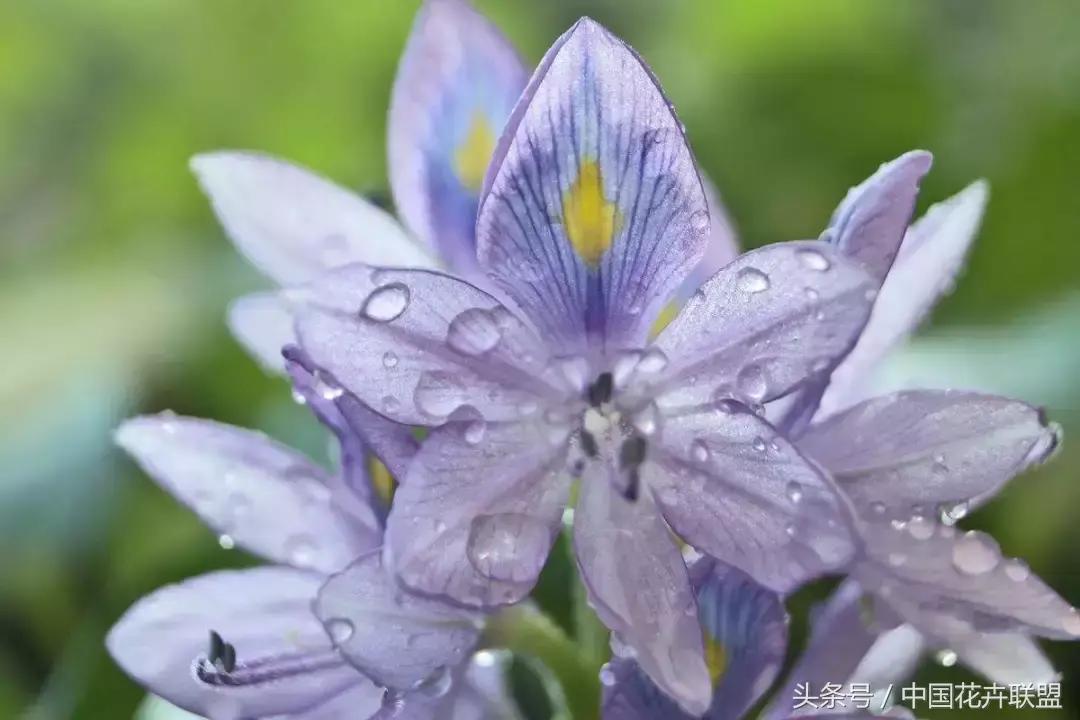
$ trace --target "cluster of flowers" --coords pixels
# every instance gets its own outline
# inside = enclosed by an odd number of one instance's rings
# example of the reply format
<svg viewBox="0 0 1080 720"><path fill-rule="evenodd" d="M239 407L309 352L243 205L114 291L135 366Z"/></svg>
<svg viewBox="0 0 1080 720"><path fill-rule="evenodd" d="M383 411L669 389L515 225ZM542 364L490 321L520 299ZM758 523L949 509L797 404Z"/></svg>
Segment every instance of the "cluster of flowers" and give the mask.
<svg viewBox="0 0 1080 720"><path fill-rule="evenodd" d="M517 718L483 628L495 614L527 599L563 526L572 524L573 549L590 604L611 633L612 660L601 671L603 718L739 718L758 703L780 673L787 646L786 594L828 573L847 577L817 615L805 654L764 713L788 718L796 684L858 681L877 687L906 678L926 650L944 649L996 683L1049 682L1056 676L1034 639L1080 636L1080 614L983 533L959 531L955 523L1027 467L1048 458L1061 434L1037 409L1018 401L968 392L917 390L867 398L872 368L916 327L958 271L982 215L987 189L977 182L908 226L930 155L916 150L886 164L844 198L819 240L779 243L741 254L714 192L701 178L677 116L641 57L597 23L583 18L553 44L531 77L503 36L461 0L428 0L417 19L394 86L389 135L390 180L403 227L377 206L301 168L262 155L228 152L198 156L192 165L232 241L280 289L236 300L228 317L234 333L268 369L288 374L296 394L337 437L341 461L333 473L256 432L168 414L130 419L116 438L150 475L225 538L271 563L254 569L216 572L162 589L134 604L107 637L111 654L133 678L176 705L212 718ZM391 502L375 468L385 467L397 482Z"/></svg>

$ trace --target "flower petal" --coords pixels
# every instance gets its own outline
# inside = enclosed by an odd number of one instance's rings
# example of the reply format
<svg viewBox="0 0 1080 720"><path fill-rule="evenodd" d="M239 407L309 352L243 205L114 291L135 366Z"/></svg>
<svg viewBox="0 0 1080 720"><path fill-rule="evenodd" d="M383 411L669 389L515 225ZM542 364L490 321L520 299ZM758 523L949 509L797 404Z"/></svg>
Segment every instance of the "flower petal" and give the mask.
<svg viewBox="0 0 1080 720"><path fill-rule="evenodd" d="M708 715L712 718L742 718L769 688L783 665L787 647L789 618L780 595L761 586L742 572L712 559L704 558L691 567L691 579L696 591L699 616L706 632L706 656L715 681L714 699Z"/></svg>
<svg viewBox="0 0 1080 720"><path fill-rule="evenodd" d="M276 717L267 720L340 720L344 718L355 718L359 720L376 720L379 716L385 691L365 679L362 683L350 686L323 702L309 709L283 717Z"/></svg>
<svg viewBox="0 0 1080 720"><path fill-rule="evenodd" d="M962 662L994 683L1005 685L1028 683L1037 685L1055 682L1060 677L1049 659L1033 638L1021 633L969 633L962 637L955 637L949 641L949 647L956 652Z"/></svg>
<svg viewBox="0 0 1080 720"><path fill-rule="evenodd" d="M962 506L964 511L989 499L1007 482L1031 464L1045 460L1059 442L1059 428L1048 424L1040 411L1024 403L990 395L944 390L902 392L869 400L809 428L798 444L801 450L828 469L863 513L908 519L913 513L937 513L939 505Z"/></svg>
<svg viewBox="0 0 1080 720"><path fill-rule="evenodd" d="M635 500L628 500L616 490L616 480L608 476L617 470L601 462L591 462L584 471L574 525L574 544L581 575L599 617L623 644L632 648L638 664L663 691L672 697L686 712L696 716L708 710L712 694L711 679L704 661L702 638L695 602L683 558L649 493L643 493Z"/></svg>
<svg viewBox="0 0 1080 720"><path fill-rule="evenodd" d="M105 643L116 662L138 682L181 708L209 717L228 719L259 717L304 711L347 689L356 689L359 696L358 718L362 707L378 708L382 692L345 663L332 648L326 634L309 607L322 580L318 575L283 567L264 567L247 570L215 572L160 589L136 602L109 632ZM227 673L208 659L209 632L214 631L235 648L235 667Z"/></svg>
<svg viewBox="0 0 1080 720"><path fill-rule="evenodd" d="M432 680L438 674L461 663L471 651L479 633L474 617L443 603L401 591L391 573L384 569L381 552L375 551L359 559L339 574L331 576L319 592L314 609L337 647L355 667L381 686L405 690Z"/></svg>
<svg viewBox="0 0 1080 720"><path fill-rule="evenodd" d="M561 37L546 54L509 121L492 162L477 222L478 259L495 283L513 298L547 338L573 355L592 345L614 349L637 346L644 340L656 315L703 256L709 233L708 206L680 125L649 69L629 46L586 17Z"/></svg>
<svg viewBox="0 0 1080 720"><path fill-rule="evenodd" d="M540 427L522 423L486 423L480 420L454 421L431 432L411 464L403 486L398 488L387 524L387 535L396 571L405 584L425 594L443 596L468 606L495 606L523 600L534 585L558 531L560 518L568 497L570 480L564 471L566 451L564 443L554 444Z"/></svg>
<svg viewBox="0 0 1080 720"><path fill-rule="evenodd" d="M677 300L684 302L709 279L724 267L735 260L740 255L740 247L735 227L715 185L706 175L700 174L703 189L707 202L710 218L711 229L702 259L685 280L676 294Z"/></svg>
<svg viewBox="0 0 1080 720"><path fill-rule="evenodd" d="M951 287L978 229L988 197L988 186L984 181L978 181L947 201L934 206L908 231L896 260L882 286L868 322L856 346L832 374L829 387L821 401L820 417L824 417L867 397L872 372L887 353L909 336L923 320L939 297Z"/></svg>
<svg viewBox="0 0 1080 720"><path fill-rule="evenodd" d="M343 389L339 382L330 374L316 367L309 357L298 347L288 347L283 354L287 361L287 368L296 390L322 422L335 433L341 446L343 479L354 495L369 507L380 507L371 483L369 464L372 452L382 461L393 476L399 480L404 477L408 463L416 453L419 446L410 426L395 422L373 411Z"/></svg>
<svg viewBox="0 0 1080 720"><path fill-rule="evenodd" d="M810 376L823 374L851 347L869 312L873 287L872 278L823 242L788 242L765 247L742 255L707 282L656 340L656 348L669 359L669 404L696 405L708 402L716 393L737 397L758 405L786 394Z"/></svg>
<svg viewBox="0 0 1080 720"><path fill-rule="evenodd" d="M286 345L295 344L294 319L291 309L279 294L271 292L246 295L235 300L228 307L227 323L231 333L250 355L268 372L279 374L284 373L284 362L281 351Z"/></svg>
<svg viewBox="0 0 1080 720"><path fill-rule="evenodd" d="M316 365L330 373L363 403L395 421L417 425L436 425L467 404L489 421L516 418L536 408L538 399L555 392L540 379L546 359L544 348L530 328L491 296L456 278L428 271L372 269L360 264L328 273L311 285L290 293L298 303L298 333L302 347Z"/></svg>
<svg viewBox="0 0 1080 720"><path fill-rule="evenodd" d="M850 190L833 215L824 237L857 261L880 282L884 279L895 258L912 216L921 181L931 167L932 155L928 152L916 149L882 165L868 180Z"/></svg>
<svg viewBox="0 0 1080 720"><path fill-rule="evenodd" d="M390 179L397 207L408 228L452 267L466 274L476 270L476 253L474 237L478 195L497 140L527 80L527 71L502 33L463 0L428 0L419 11L400 64L391 101L388 131Z"/></svg>
<svg viewBox="0 0 1080 720"><path fill-rule="evenodd" d="M760 417L730 400L713 405L665 415L658 441L650 445L648 459L642 467L641 479L654 492L665 517L679 535L696 548L746 572L758 582L779 591L787 591L815 576L846 565L854 551L846 506L831 483L788 442Z"/></svg>
<svg viewBox="0 0 1080 720"><path fill-rule="evenodd" d="M1003 557L997 543L988 535L975 531L960 533L952 527L911 520L907 525L900 522L865 523L861 529L865 547L864 555L851 574L866 589L886 599L898 614L919 629L930 623L948 623L951 632L1008 632L1021 631L1050 638L1074 639L1080 636L1080 614L1032 573L1022 561Z"/></svg>
<svg viewBox="0 0 1080 720"><path fill-rule="evenodd" d="M328 572L341 568L358 555L380 543L378 527L364 526L335 509L327 485L327 473L302 455L275 442L260 433L213 422L166 413L129 419L116 431L116 440L156 482L199 515L216 532L229 535L237 544L272 561Z"/></svg>
<svg viewBox="0 0 1080 720"><path fill-rule="evenodd" d="M261 154L231 151L225 151L194 156L191 165L227 233L239 250L266 275L282 285L306 282L328 269L356 262L403 267L434 267L432 259L409 238L390 215L351 192L301 167Z"/></svg>
<svg viewBox="0 0 1080 720"><path fill-rule="evenodd" d="M602 689L603 694L601 714L602 720L653 720L660 718L667 720L692 720L693 716L682 711L677 704L660 690L641 669L636 662L630 659L616 658L605 665L601 671Z"/></svg>

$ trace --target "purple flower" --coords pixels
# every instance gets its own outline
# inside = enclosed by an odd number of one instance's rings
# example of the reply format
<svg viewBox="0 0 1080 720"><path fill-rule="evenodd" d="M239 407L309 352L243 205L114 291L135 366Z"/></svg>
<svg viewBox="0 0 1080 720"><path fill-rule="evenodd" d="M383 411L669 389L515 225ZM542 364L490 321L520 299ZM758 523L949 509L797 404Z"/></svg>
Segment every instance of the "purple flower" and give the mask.
<svg viewBox="0 0 1080 720"><path fill-rule="evenodd" d="M859 586L873 596L874 632L848 626L847 653L824 641L808 653L807 667L826 666L835 670L834 682L854 673L866 676L867 654L875 644L907 644L909 660L900 663L891 655L886 681L908 673L925 647L945 649L945 658L960 659L997 682L1048 682L1055 673L1031 637L1074 638L1080 635L1080 615L1036 577L1022 561L1004 557L995 541L983 533L958 531L954 524L1030 465L1046 461L1060 440L1060 429L1035 408L1018 401L971 392L917 390L869 398L874 366L919 325L941 293L949 289L978 227L987 196L985 183L977 182L952 199L932 208L923 219L907 227L919 180L929 167L929 155L912 152L887 165L849 194L836 213L825 237L877 277L881 287L869 320L853 349L828 376L772 411L803 453L825 466L852 501L862 548L849 570L853 580L838 593L825 614L831 627L867 615L859 610Z"/></svg>
<svg viewBox="0 0 1080 720"><path fill-rule="evenodd" d="M661 688L691 712L704 712L712 695L688 576L668 525L692 544L780 590L849 562L853 550L840 501L826 478L753 410L792 391L827 368L851 346L870 309L873 280L824 242L785 243L746 254L710 278L652 344L648 341L653 321L701 260L710 237L708 205L680 125L648 69L631 49L587 18L576 25L548 51L511 117L485 181L477 224L477 257L492 292L438 272L351 266L333 271L290 296L296 307L299 342L315 363L359 400L397 422L434 427L403 479L386 527L394 569L415 590L477 607L514 603L530 592L560 524L574 477L582 478L575 516L575 544L580 568L600 618L636 651L639 663Z"/></svg>
<svg viewBox="0 0 1080 720"><path fill-rule="evenodd" d="M166 414L129 420L118 430L117 441L166 489L191 508L224 539L277 564L252 569L215 572L160 589L136 603L109 633L107 644L115 660L139 682L180 707L214 718L284 716L308 718L375 717L377 712L410 712L395 717L427 717L462 703L479 709L471 717L483 717L471 677L482 670L468 668L482 618L477 615L401 591L382 565L380 514L352 490L360 464L333 475L258 433L205 421Z"/></svg>

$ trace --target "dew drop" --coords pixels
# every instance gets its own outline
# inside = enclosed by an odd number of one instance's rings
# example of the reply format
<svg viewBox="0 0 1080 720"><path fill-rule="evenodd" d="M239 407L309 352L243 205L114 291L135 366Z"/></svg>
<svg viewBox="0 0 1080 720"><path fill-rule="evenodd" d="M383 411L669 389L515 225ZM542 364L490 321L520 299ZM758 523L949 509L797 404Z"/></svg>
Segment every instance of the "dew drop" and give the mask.
<svg viewBox="0 0 1080 720"><path fill-rule="evenodd" d="M389 322L397 318L407 309L410 299L410 292L404 284L395 282L375 289L368 297L363 306L361 312L363 316L377 322Z"/></svg>
<svg viewBox="0 0 1080 720"><path fill-rule="evenodd" d="M754 450L760 453L765 453L767 445L765 439L757 435L752 441L752 446Z"/></svg>
<svg viewBox="0 0 1080 720"><path fill-rule="evenodd" d="M911 519L908 527L908 531L911 536L918 540L925 540L929 539L933 536L935 529L934 524L929 520L922 516L916 516Z"/></svg>
<svg viewBox="0 0 1080 720"><path fill-rule="evenodd" d="M476 516L471 523L466 546L467 557L477 572L491 579L514 582L520 582L534 578L542 567L545 557L543 553L528 552L528 548L547 547L551 540L552 529L542 520L533 516L520 513L495 513Z"/></svg>
<svg viewBox="0 0 1080 720"><path fill-rule="evenodd" d="M871 503L870 508L873 513L877 515L883 515L886 513L887 509L884 503L879 501L875 501Z"/></svg>
<svg viewBox="0 0 1080 720"><path fill-rule="evenodd" d="M936 661L943 667L952 667L957 663L958 659L957 653L949 649L944 649L935 654Z"/></svg>
<svg viewBox="0 0 1080 720"><path fill-rule="evenodd" d="M606 662L601 668L599 674L599 679L601 684L606 687L613 687L616 682L616 677L614 672Z"/></svg>
<svg viewBox="0 0 1080 720"><path fill-rule="evenodd" d="M218 542L221 548L227 550L232 550L235 546L235 541L231 535L225 534L221 534L218 538Z"/></svg>
<svg viewBox="0 0 1080 720"><path fill-rule="evenodd" d="M292 398L294 402L298 405L303 406L307 404L307 398L298 390L294 389L292 392Z"/></svg>
<svg viewBox="0 0 1080 720"><path fill-rule="evenodd" d="M954 567L961 573L969 575L982 575L996 568L1001 560L1000 551L996 543L990 536L974 531L963 534L955 543L952 552L952 559Z"/></svg>
<svg viewBox="0 0 1080 720"><path fill-rule="evenodd" d="M633 425L642 435L649 436L655 434L660 424L660 412L655 403L650 403L633 416Z"/></svg>
<svg viewBox="0 0 1080 720"><path fill-rule="evenodd" d="M421 694L430 698L440 698L446 696L452 688L453 682L453 678L449 669L445 666L436 670L433 674L416 685L414 689Z"/></svg>
<svg viewBox="0 0 1080 720"><path fill-rule="evenodd" d="M481 308L470 308L460 313L450 322L447 332L447 342L450 347L460 353L472 356L480 355L493 349L499 342L502 336L502 332L489 311Z"/></svg>
<svg viewBox="0 0 1080 720"><path fill-rule="evenodd" d="M829 261L823 254L816 250L806 249L797 251L797 255L802 265L808 269L821 272L829 269L830 265Z"/></svg>
<svg viewBox="0 0 1080 720"><path fill-rule="evenodd" d="M414 402L417 408L423 412L436 417L445 417L464 404L466 399L466 390L459 380L449 373L440 371L428 371L421 374L414 392Z"/></svg>
<svg viewBox="0 0 1080 720"><path fill-rule="evenodd" d="M652 348L645 352L638 363L637 368L641 372L648 374L654 374L662 371L668 366L668 358L662 351L656 348Z"/></svg>
<svg viewBox="0 0 1080 720"><path fill-rule="evenodd" d="M807 299L812 302L816 302L820 297L819 292L815 289L811 287L805 287L804 293Z"/></svg>
<svg viewBox="0 0 1080 720"><path fill-rule="evenodd" d="M902 553L897 552L893 553L890 553L888 557L888 564L894 567L899 567L903 565L907 562L907 556Z"/></svg>
<svg viewBox="0 0 1080 720"><path fill-rule="evenodd" d="M354 624L349 620L345 618L333 618L326 621L324 626L333 641L336 645L340 645L349 641L355 632Z"/></svg>
<svg viewBox="0 0 1080 720"><path fill-rule="evenodd" d="M803 498L803 488L798 482L792 481L787 484L786 493L789 500L793 503L797 504L801 502Z"/></svg>
<svg viewBox="0 0 1080 720"><path fill-rule="evenodd" d="M694 460L700 463L707 462L710 456L710 450L704 441L699 439L692 442L691 447L691 455Z"/></svg>
<svg viewBox="0 0 1080 720"><path fill-rule="evenodd" d="M760 402L766 395L768 391L768 382L764 371L758 364L749 364L740 371L736 379L737 390L752 402Z"/></svg>
<svg viewBox="0 0 1080 720"><path fill-rule="evenodd" d="M739 271L736 279L739 288L745 292L753 294L759 293L767 290L770 286L770 281L768 275L757 269L750 267L746 267Z"/></svg>
<svg viewBox="0 0 1080 720"><path fill-rule="evenodd" d="M708 211L698 211L691 214L690 221L691 227L698 232L704 232L710 227L710 217ZM656 142L660 141L660 135L656 135Z"/></svg>
<svg viewBox="0 0 1080 720"><path fill-rule="evenodd" d="M391 369L397 366L399 362L398 356L393 351L387 351L383 356L382 361L384 368Z"/></svg>
<svg viewBox="0 0 1080 720"><path fill-rule="evenodd" d="M949 506L945 506L940 509L940 520L944 525L951 526L966 516L969 510L969 506L967 502L960 502Z"/></svg>
<svg viewBox="0 0 1080 720"><path fill-rule="evenodd" d="M463 433L463 437L466 442L471 445L477 445L483 438L486 431L486 425L485 421L481 419L477 419L467 423Z"/></svg>
<svg viewBox="0 0 1080 720"><path fill-rule="evenodd" d="M1022 582L1026 580L1030 577L1030 568L1023 560L1017 559L1011 559L1005 565L1005 573L1008 578L1015 582Z"/></svg>

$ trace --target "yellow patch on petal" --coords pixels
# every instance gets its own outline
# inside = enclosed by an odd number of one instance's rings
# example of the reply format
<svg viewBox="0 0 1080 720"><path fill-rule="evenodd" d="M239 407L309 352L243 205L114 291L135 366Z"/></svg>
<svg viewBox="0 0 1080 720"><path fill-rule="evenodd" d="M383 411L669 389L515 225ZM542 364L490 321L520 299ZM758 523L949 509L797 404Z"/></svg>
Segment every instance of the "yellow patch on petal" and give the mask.
<svg viewBox="0 0 1080 720"><path fill-rule="evenodd" d="M497 141L497 137L485 113L477 111L473 116L469 130L454 154L454 170L462 185L476 193L480 190Z"/></svg>
<svg viewBox="0 0 1080 720"><path fill-rule="evenodd" d="M377 496L382 499L385 503L389 504L393 497L394 492L396 488L396 483L390 472L382 462L376 458L372 457L368 463L372 486Z"/></svg>
<svg viewBox="0 0 1080 720"><path fill-rule="evenodd" d="M599 166L595 160L589 160L580 165L578 177L563 197L563 214L566 233L576 252L589 267L595 268L606 250L610 247L622 221L621 215L615 205L607 201L604 195L602 174Z"/></svg>
<svg viewBox="0 0 1080 720"><path fill-rule="evenodd" d="M656 338L670 323L677 315L680 308L677 302L670 302L662 308L660 312L655 319L650 329L650 339Z"/></svg>
<svg viewBox="0 0 1080 720"><path fill-rule="evenodd" d="M724 646L706 633L705 639L705 658L714 686L724 674L727 668L728 660L727 653Z"/></svg>

